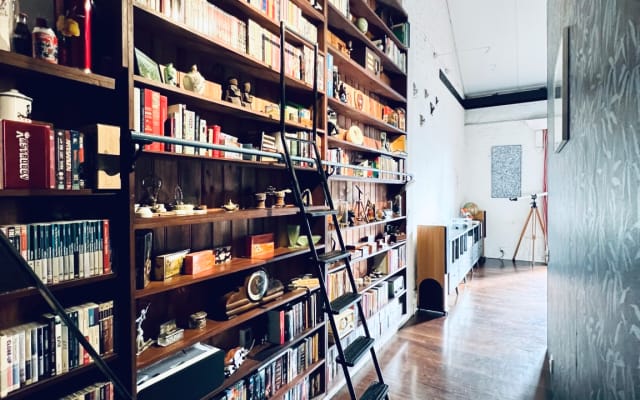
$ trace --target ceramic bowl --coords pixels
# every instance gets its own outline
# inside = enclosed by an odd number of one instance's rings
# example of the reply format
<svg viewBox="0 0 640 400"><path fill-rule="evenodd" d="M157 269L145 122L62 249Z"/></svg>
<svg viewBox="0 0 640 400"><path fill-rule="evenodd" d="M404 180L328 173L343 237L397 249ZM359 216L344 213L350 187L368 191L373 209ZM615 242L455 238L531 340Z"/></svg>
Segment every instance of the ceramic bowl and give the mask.
<svg viewBox="0 0 640 400"><path fill-rule="evenodd" d="M308 240L307 236L300 236L297 241L297 245L303 247L309 246L308 245ZM318 243L321 240L322 236L320 235L312 235L312 238L314 245Z"/></svg>

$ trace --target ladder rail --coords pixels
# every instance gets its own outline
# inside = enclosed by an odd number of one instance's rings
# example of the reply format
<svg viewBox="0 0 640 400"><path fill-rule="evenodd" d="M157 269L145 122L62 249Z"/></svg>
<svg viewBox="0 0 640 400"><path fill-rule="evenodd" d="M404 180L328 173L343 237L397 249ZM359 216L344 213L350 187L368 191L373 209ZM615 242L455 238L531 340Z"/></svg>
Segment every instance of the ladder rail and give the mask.
<svg viewBox="0 0 640 400"><path fill-rule="evenodd" d="M286 103L285 62L285 54L284 50L287 27L285 21L280 22L280 43L281 47L280 58L280 133L283 154L282 158L293 184L293 192L295 204L299 207L302 228L308 239L311 254L318 270L318 278L324 304L324 311L328 316L330 326L332 330L337 351L342 362L340 362L351 399L356 400L355 390L346 360L345 349L339 336L337 327L326 286L324 262L319 258L318 251L312 239L312 232L308 214L303 201L300 186L286 141L285 107ZM314 155L314 163L319 176L324 196L324 203L331 210L335 210L327 178L327 173L324 169L319 150L316 142L318 118L317 114L318 92L317 82L318 72L318 47L317 42L314 46L314 52L312 122L312 140L304 142L311 142ZM336 213L332 213L332 217L340 251L346 252L346 246L339 225ZM361 299L356 301L357 310L366 338L372 338L366 321ZM350 257L346 256L345 261L347 273L352 292L358 295L358 289L350 262ZM378 377L379 385L385 385L373 344L369 350ZM385 397L387 400L389 395L385 393Z"/></svg>

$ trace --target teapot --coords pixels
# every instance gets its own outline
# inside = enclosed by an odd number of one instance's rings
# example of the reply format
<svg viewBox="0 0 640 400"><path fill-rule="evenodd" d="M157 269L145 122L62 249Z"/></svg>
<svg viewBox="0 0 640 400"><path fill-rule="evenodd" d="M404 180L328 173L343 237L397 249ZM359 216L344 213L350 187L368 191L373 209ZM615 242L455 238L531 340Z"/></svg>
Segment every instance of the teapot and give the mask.
<svg viewBox="0 0 640 400"><path fill-rule="evenodd" d="M227 203L221 207L227 211L234 211L239 208L238 204L233 203L231 199L229 199Z"/></svg>

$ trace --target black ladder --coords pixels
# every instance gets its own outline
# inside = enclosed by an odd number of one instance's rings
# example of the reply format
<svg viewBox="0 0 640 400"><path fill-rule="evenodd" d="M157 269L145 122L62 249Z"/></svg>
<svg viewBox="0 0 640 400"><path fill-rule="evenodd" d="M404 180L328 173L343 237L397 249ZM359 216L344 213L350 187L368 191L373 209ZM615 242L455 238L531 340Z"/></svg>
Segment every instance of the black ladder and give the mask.
<svg viewBox="0 0 640 400"><path fill-rule="evenodd" d="M337 362L341 364L351 399L357 399L349 368L354 366L369 351L377 376L378 382L372 382L359 399L364 400L375 400L388 399L388 385L384 383L382 374L373 345L374 341L370 334L364 314L357 287L350 264L350 254L347 250L342 236L336 210L333 203L327 179L327 173L323 168L316 142L317 126L317 112L318 91L317 87L318 63L318 45L314 46L313 100L312 119L312 134L310 140L297 140L300 142L310 144L313 150L313 163L320 178L325 201L326 209L316 211L308 209L303 202L299 183L285 137L286 128L285 123L286 89L284 68L285 64L285 57L284 46L287 26L281 21L280 32L281 55L280 60L280 134L283 151L283 160L290 175L295 203L300 209L301 224L308 239L312 258L317 267L318 275L324 306L324 310L328 316L338 352ZM339 245L339 249L319 254L313 242L310 219L317 217L325 217L331 215ZM324 278L325 265L339 261L343 261L347 273L351 289L351 293L346 293L330 302ZM342 346L334 316L354 305L356 305L359 320L364 330L364 336L358 337L345 347Z"/></svg>

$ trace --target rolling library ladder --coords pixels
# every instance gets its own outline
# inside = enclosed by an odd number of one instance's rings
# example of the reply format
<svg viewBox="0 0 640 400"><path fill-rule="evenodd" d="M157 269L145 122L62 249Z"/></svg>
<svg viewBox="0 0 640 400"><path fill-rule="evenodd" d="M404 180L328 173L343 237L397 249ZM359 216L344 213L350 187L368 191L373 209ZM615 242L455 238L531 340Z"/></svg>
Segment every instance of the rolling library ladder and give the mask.
<svg viewBox="0 0 640 400"><path fill-rule="evenodd" d="M313 132L311 140L298 140L312 145L314 164L319 175L326 205L329 209L318 211L309 211L305 208L299 183L285 139L285 114L286 94L285 75L284 68L280 68L280 86L281 90L280 107L280 123L283 154L283 159L291 178L295 203L300 208L301 224L310 246L312 258L317 267L325 312L327 313L330 325L334 333L338 331L334 316L339 314L355 304L364 330L364 335L357 338L345 348L341 343L341 339L336 335L336 347L338 351L338 357L337 361L342 367L348 389L352 400L358 399L356 395L349 368L354 366L369 351L378 378L378 382L372 382L359 399L366 400L379 400L387 397L388 387L384 382L382 374L373 345L374 341L369 331L361 302L362 297L358 292L354 276L350 264L350 254L347 250L340 230L337 216L338 211L334 206L327 179L327 173L322 165L320 154L315 140L317 131L317 101L318 91L317 87L318 49L317 43L314 48L313 111ZM340 249L319 254L312 238L310 218L332 216ZM349 280L351 291L340 296L332 301L329 300L326 284L324 278L324 265L332 263L343 260ZM283 21L280 28L280 46L284 49L285 39L287 28ZM280 65L285 65L285 52L281 51Z"/></svg>

